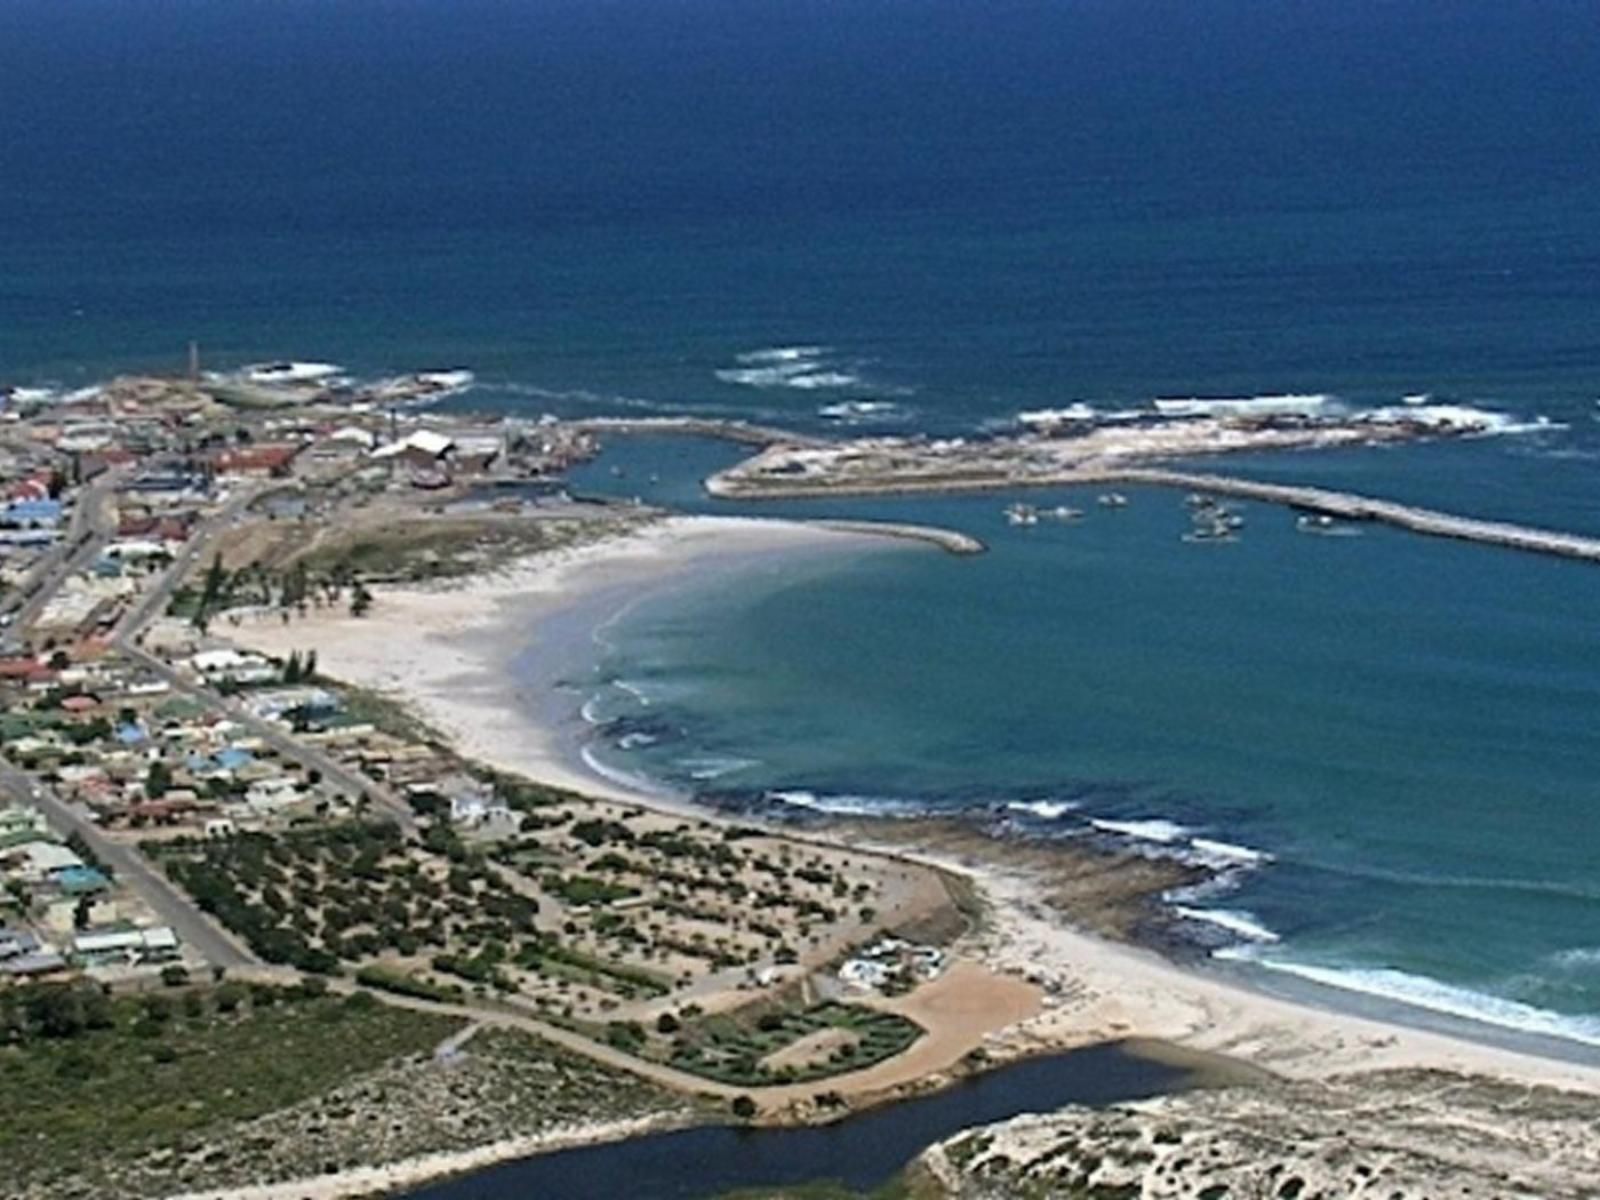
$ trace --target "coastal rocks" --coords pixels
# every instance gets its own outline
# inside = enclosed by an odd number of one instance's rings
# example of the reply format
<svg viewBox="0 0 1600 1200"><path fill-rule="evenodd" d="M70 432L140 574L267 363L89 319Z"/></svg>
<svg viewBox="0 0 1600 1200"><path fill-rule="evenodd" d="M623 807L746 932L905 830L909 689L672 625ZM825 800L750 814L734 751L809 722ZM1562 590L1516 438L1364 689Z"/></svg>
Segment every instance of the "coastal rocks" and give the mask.
<svg viewBox="0 0 1600 1200"><path fill-rule="evenodd" d="M1554 1200L1591 1196L1600 1171L1600 1125L1590 1098L1546 1088L1531 1088L1444 1072L1387 1071L1340 1077L1320 1083L1282 1083L1190 1093L1105 1110L1069 1109L1047 1116L1028 1116L960 1135L928 1150L921 1163L950 1196L973 1200L1018 1196L1302 1200L1354 1197L1412 1200L1473 1196Z"/></svg>

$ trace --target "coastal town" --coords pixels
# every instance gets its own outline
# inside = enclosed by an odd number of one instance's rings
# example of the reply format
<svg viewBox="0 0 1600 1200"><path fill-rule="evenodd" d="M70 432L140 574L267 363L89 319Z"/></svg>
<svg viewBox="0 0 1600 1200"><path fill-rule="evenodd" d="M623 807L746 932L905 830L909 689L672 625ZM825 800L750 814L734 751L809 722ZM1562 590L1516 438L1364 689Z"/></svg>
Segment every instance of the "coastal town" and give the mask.
<svg viewBox="0 0 1600 1200"><path fill-rule="evenodd" d="M633 532L653 519L633 506L573 501L561 475L597 449L592 432L558 423L418 416L403 409L394 383L363 399L321 386L321 373L263 366L227 381L127 379L66 401L11 395L0 422L3 641L0 650L0 876L4 883L0 997L12 1039L50 1036L56 1006L71 1002L70 1029L117 1026L116 1005L163 1013L180 999L192 1012L249 1013L274 993L376 997L400 1014L434 1013L441 1032L515 1027L567 1055L691 1100L770 1114L849 1104L842 1094L895 1087L922 1070L883 1070L915 1044L942 1040L917 1020L916 989L944 973L946 945L970 927L971 897L942 873L892 858L556 789L465 757L399 702L326 675L313 651L268 656L249 648L249 629L291 630L313 612L362 621L384 585L447 579ZM115 1185L160 1190L218 1173L139 1169ZM27 1195L74 1195L72 1180L43 1168ZM982 1038L940 1048L948 1068ZM171 1061L174 1037L160 1037L155 1062ZM256 1006L228 991L249 984Z"/></svg>
<svg viewBox="0 0 1600 1200"><path fill-rule="evenodd" d="M934 822L837 823L814 833L697 809L552 771L472 735L508 708L448 724L447 667L423 647L508 597L580 587L582 573L679 543L912 537L960 555L983 548L964 534L911 527L670 517L640 504L574 496L567 474L625 432L695 432L752 444L757 456L722 479L797 478L851 490L850 472L942 471L954 452L934 444L833 443L740 423L511 419L427 408L471 377L438 371L356 386L318 364L286 363L209 376L135 377L67 396L12 392L0 412L0 1033L19 1066L5 1095L18 1119L2 1137L19 1198L191 1196L263 1200L367 1194L554 1147L727 1120L775 1125L826 1121L1033 1054L1142 1036L1183 1043L1185 1068L1224 1086L1352 1071L1351 1100L1406 1092L1396 1066L1487 1072L1500 1060L1421 1034L1398 1044L1379 1026L1271 1007L1099 939L1134 940L1160 895L1201 878L1184 863L1084 845L1023 849ZM1069 1164L1085 1195L1132 1195L1101 1140L1165 1137L1136 1113L1086 1131L1006 1134L1028 1153L1001 1157L991 1134L934 1148L919 1171L927 1195L984 1195L976 1169L1023 1189ZM1316 425L1279 415L1190 418L1177 433L1125 431L1119 436L1223 448L1359 436L1351 422ZM1107 438L1056 427L981 444L979 458L1062 461ZM67 1119L86 1104L115 1120L117 1152L83 1162L99 1124ZM1413 423L1376 433L1381 440L1449 435ZM1185 1195L1225 1195L1203 1170Z"/></svg>

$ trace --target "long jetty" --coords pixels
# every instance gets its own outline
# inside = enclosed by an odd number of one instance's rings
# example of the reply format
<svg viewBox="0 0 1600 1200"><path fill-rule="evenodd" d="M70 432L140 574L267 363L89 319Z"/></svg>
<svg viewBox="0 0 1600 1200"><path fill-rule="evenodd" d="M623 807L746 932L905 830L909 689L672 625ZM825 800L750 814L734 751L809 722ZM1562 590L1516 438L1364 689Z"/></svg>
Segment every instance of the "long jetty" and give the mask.
<svg viewBox="0 0 1600 1200"><path fill-rule="evenodd" d="M599 417L567 422L568 427L598 434L642 434L699 436L759 447L781 444L796 446L819 447L834 444L827 439L769 426L760 425L738 420L720 420L711 418L666 416L662 417Z"/></svg>
<svg viewBox="0 0 1600 1200"><path fill-rule="evenodd" d="M1153 469L1129 469L1099 473L1091 482L1117 482L1171 487L1263 501L1346 520L1381 523L1425 535L1442 537L1600 563L1600 538L1497 521L1472 518L1356 494L1311 487L1279 484L1205 473L1191 473Z"/></svg>
<svg viewBox="0 0 1600 1200"><path fill-rule="evenodd" d="M1468 517L1358 494L1313 487L1279 484L1225 475L1136 467L1088 467L1043 474L983 475L863 479L839 482L740 479L724 482L725 476L715 476L706 483L714 495L742 499L835 498L845 496L878 496L1026 490L1047 487L1098 486L1117 484L1165 487L1250 499L1351 521L1383 524L1416 533L1589 562L1600 563L1600 538L1506 522Z"/></svg>

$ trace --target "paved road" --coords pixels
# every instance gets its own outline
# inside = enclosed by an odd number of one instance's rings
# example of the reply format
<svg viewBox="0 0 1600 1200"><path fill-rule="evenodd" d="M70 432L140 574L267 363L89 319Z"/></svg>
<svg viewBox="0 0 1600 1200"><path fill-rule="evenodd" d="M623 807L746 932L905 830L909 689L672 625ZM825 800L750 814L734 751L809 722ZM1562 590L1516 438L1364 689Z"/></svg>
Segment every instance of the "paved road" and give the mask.
<svg viewBox="0 0 1600 1200"><path fill-rule="evenodd" d="M50 600L70 575L86 568L104 549L116 527L116 514L110 501L122 477L121 471L112 471L85 488L76 503L65 536L34 571L34 578L11 596L3 607L9 610L15 606L12 628L19 639L39 617ZM26 596L18 607L17 598Z"/></svg>
<svg viewBox="0 0 1600 1200"><path fill-rule="evenodd" d="M184 943L202 955L211 964L231 969L259 965L259 960L222 928L214 923L159 873L136 847L110 838L100 827L49 789L8 763L0 762L0 788L38 807L60 833L79 832L97 856L116 873L118 881L132 888L164 922L172 927Z"/></svg>
<svg viewBox="0 0 1600 1200"><path fill-rule="evenodd" d="M198 558L214 544L215 537L248 505L262 496L290 485L243 488L196 528L189 541L156 585L124 616L113 637L113 644L177 690L223 712L283 755L355 796L365 794L392 816L407 835L415 835L419 827L410 806L379 783L337 761L333 756L288 734L281 727L257 717L204 683L191 679L137 644L147 624L158 616Z"/></svg>
<svg viewBox="0 0 1600 1200"><path fill-rule="evenodd" d="M206 550L213 548L216 535L229 525L249 504L269 493L284 489L285 485L266 487L245 484L216 511L199 524L157 583L128 610L119 622L115 635L118 640L134 637L164 611L172 595L188 575L195 563Z"/></svg>

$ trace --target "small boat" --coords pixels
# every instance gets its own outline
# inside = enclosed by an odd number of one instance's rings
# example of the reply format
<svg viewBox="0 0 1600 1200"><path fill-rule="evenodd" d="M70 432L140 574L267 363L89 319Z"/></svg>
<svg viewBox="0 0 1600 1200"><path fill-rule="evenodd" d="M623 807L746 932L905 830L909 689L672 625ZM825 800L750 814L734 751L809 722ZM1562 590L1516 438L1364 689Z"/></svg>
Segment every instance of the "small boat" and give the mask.
<svg viewBox="0 0 1600 1200"><path fill-rule="evenodd" d="M1039 520L1038 510L1032 505L1018 503L1008 506L1003 512L1008 523L1014 526L1027 526L1036 525Z"/></svg>
<svg viewBox="0 0 1600 1200"><path fill-rule="evenodd" d="M1215 498L1199 493L1190 493L1185 499L1184 503L1188 508L1203 510L1215 508L1218 504Z"/></svg>
<svg viewBox="0 0 1600 1200"><path fill-rule="evenodd" d="M1296 528L1301 532L1324 536L1354 536L1358 534L1358 530L1328 514L1318 514L1304 513L1296 518Z"/></svg>
<svg viewBox="0 0 1600 1200"><path fill-rule="evenodd" d="M1212 525L1210 526L1198 526L1193 530L1182 535L1182 540L1187 543L1207 543L1235 543L1240 540L1230 528Z"/></svg>
<svg viewBox="0 0 1600 1200"><path fill-rule="evenodd" d="M1097 505L1106 508L1122 508L1127 506L1128 500L1124 494L1114 492L1100 494L1097 498Z"/></svg>
<svg viewBox="0 0 1600 1200"><path fill-rule="evenodd" d="M1084 516L1084 510L1065 506L1058 506L1049 510L1043 515L1060 522L1068 522L1077 520Z"/></svg>

